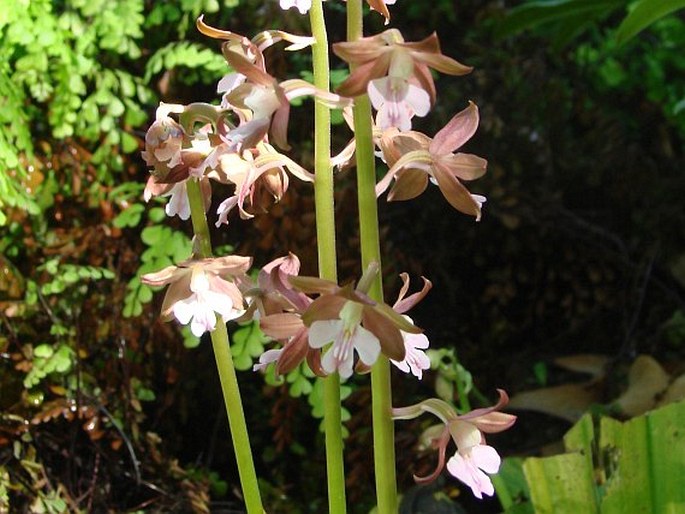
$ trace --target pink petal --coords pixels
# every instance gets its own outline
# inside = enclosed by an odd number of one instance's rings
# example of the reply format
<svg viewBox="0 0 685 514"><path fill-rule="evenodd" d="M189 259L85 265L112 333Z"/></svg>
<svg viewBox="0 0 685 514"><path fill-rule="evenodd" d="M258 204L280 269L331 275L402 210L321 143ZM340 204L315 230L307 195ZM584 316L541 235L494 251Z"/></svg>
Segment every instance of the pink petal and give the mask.
<svg viewBox="0 0 685 514"><path fill-rule="evenodd" d="M343 329L343 322L340 320L321 320L319 321L314 321L309 328L309 345L313 348L321 348L326 345L335 341Z"/></svg>
<svg viewBox="0 0 685 514"><path fill-rule="evenodd" d="M258 363L253 365L253 371L259 371L264 370L267 366L273 362L277 361L283 349L270 349L260 355Z"/></svg>
<svg viewBox="0 0 685 514"><path fill-rule="evenodd" d="M440 155L453 152L469 140L477 130L479 119L478 108L473 102L468 107L457 114L435 135L430 145L429 150L431 154Z"/></svg>
<svg viewBox="0 0 685 514"><path fill-rule="evenodd" d="M173 307L173 313L176 318L181 324L185 325L189 323L193 316L196 309L197 302L196 299L196 295L192 294L191 296L185 299L176 302Z"/></svg>
<svg viewBox="0 0 685 514"><path fill-rule="evenodd" d="M476 466L486 472L486 473L493 474L497 473L501 464L501 459L498 453L493 447L485 445L478 445L470 449L471 457Z"/></svg>
<svg viewBox="0 0 685 514"><path fill-rule="evenodd" d="M425 90L410 83L405 100L411 107L416 115L420 117L424 116L429 112L431 104L430 103L430 97Z"/></svg>
<svg viewBox="0 0 685 514"><path fill-rule="evenodd" d="M435 178L440 189L446 199L453 207L462 212L476 217L476 221L480 220L482 202L477 198L470 194L457 178L452 175L449 170L443 167L440 162L435 162L432 169L434 178Z"/></svg>
<svg viewBox="0 0 685 514"><path fill-rule="evenodd" d="M377 359L380 352L380 344L378 339L369 331L360 326L357 326L354 337L354 347L363 363L369 366L373 365Z"/></svg>
<svg viewBox="0 0 685 514"><path fill-rule="evenodd" d="M216 323L216 314L206 306L203 306L198 303L198 307L191 322L191 331L195 336L200 337L205 332L214 330Z"/></svg>
<svg viewBox="0 0 685 514"><path fill-rule="evenodd" d="M457 452L451 457L447 463L448 472L471 488L472 492L477 498L482 499L483 494L490 496L494 495L494 487L489 477L479 469L475 465L471 459L467 456L466 458Z"/></svg>

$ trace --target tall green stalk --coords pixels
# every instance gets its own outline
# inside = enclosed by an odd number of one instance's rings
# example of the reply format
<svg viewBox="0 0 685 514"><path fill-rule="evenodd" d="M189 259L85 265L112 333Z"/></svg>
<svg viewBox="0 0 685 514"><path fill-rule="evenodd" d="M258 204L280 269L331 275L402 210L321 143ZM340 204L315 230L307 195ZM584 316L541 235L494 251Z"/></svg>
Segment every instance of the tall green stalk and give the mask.
<svg viewBox="0 0 685 514"><path fill-rule="evenodd" d="M375 477L378 514L397 514L398 508L395 461L394 426L391 413L392 405L390 370L389 360L381 354L372 368L371 374ZM376 179L371 106L367 94L355 98L354 111L354 128L356 144L356 154L362 269L366 269L370 263L377 262L380 268L381 258L377 203L375 191ZM347 41L359 40L363 35L363 21L362 0L347 0ZM379 273L369 292L370 297L377 301L383 301L382 273Z"/></svg>
<svg viewBox="0 0 685 514"><path fill-rule="evenodd" d="M319 276L337 283L336 247L334 208L334 185L330 154L331 138L330 110L319 100L315 98L315 126L314 135L315 171L315 204ZM324 417L329 514L345 514L346 508L341 409L340 378L338 373L333 373L324 379ZM328 91L330 87L330 71L327 34L323 10L322 0L314 0L309 12L312 32L315 42L312 47L314 84L317 88Z"/></svg>
<svg viewBox="0 0 685 514"><path fill-rule="evenodd" d="M264 514L247 429L241 398L225 323L218 317L215 329L210 334L226 410L244 498L248 514ZM212 257L212 247L199 182L192 178L186 182L196 246L202 258Z"/></svg>

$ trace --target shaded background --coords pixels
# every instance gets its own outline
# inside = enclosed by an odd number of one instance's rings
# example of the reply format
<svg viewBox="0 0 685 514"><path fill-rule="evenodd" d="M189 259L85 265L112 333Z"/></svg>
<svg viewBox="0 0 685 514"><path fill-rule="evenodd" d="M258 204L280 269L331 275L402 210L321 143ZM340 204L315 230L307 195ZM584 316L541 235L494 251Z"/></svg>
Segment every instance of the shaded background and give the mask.
<svg viewBox="0 0 685 514"><path fill-rule="evenodd" d="M0 17L0 185L3 216L0 239L0 497L11 503L13 512L48 511L240 512L239 489L210 348L156 318L162 297L141 286L135 277L187 256L189 225L165 220L159 204L144 205L140 196L148 173L140 156L142 139L158 102L216 101L215 85L226 69L215 42L199 37L192 24L203 11L209 24L249 35L270 26L307 34L307 18L279 9L277 2L188 0L165 2L119 1L10 2L13 20ZM416 129L432 135L471 100L480 105L481 128L465 150L488 158L488 174L468 187L488 198L480 224L452 210L435 187L412 202L380 203L387 299L396 297L401 270L431 278L435 288L411 315L438 349L454 350L487 402L499 386L512 393L580 379L552 364L557 357L593 352L610 357L604 376L595 389L595 403L608 406L626 386L626 369L640 353L651 355L674 375L682 372L685 265L683 242L683 138L685 134L685 26L681 13L664 18L621 46L614 33L626 13L626 2L603 2L595 10L555 17L516 16L518 2L451 1L417 2L401 0L391 8L393 23L410 42L437 31L445 53L476 69L466 77L438 77L438 104L427 119L414 119ZM322 436L318 431L316 383L301 373L274 388L249 371L239 375L269 512L316 513L326 510ZM305 273L315 274L313 200L309 186L294 183L282 202L250 223L235 221L213 234L215 246L255 257L258 266L290 250L302 257ZM373 507L369 381L361 376L346 389L349 436L346 449L350 512L366 513ZM525 411L513 429L491 439L504 456L535 455L560 438L570 423L557 417ZM337 212L341 279L354 279L359 269L353 171L338 175ZM425 421L397 424L399 489L411 490L411 474L431 471L435 455L415 449ZM295 159L311 170L311 102L295 110L289 136ZM420 382L395 376L395 404L404 405L436 394L442 375L433 371ZM307 53L285 54L277 48L266 53L271 73L281 78L297 76L310 65ZM496 499L476 503L454 480L437 485L470 512L501 512ZM235 352L244 369L263 348L263 341L234 327ZM332 42L344 38L344 6L330 1L326 7ZM339 124L333 145L341 149L351 134ZM369 15L367 33L384 30L379 15Z"/></svg>

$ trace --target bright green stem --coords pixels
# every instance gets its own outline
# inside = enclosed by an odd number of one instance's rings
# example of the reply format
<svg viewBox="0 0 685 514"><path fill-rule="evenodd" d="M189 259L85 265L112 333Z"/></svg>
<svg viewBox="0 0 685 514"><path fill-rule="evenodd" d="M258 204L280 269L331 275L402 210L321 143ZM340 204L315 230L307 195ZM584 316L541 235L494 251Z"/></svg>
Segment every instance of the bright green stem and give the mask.
<svg viewBox="0 0 685 514"><path fill-rule="evenodd" d="M248 514L263 514L264 510L262 506L256 473L251 451L245 418L226 327L225 323L217 317L216 328L210 333L230 428L232 440L237 462L241 485ZM186 182L195 238L195 246L201 258L208 258L212 256L212 247L199 182L192 178Z"/></svg>
<svg viewBox="0 0 685 514"><path fill-rule="evenodd" d="M315 137L314 142L315 164L315 200L319 277L337 282L335 223L334 210L334 185L330 154L331 138L330 110L320 101L315 99ZM340 377L335 372L324 379L324 419L329 507L329 514L344 514L346 509L341 410ZM317 88L328 91L330 87L330 71L327 34L323 10L322 0L314 0L309 12L312 32L315 42L312 48L314 84Z"/></svg>
<svg viewBox="0 0 685 514"><path fill-rule="evenodd" d="M378 514L397 514L398 508L395 462L394 427L391 413L392 405L390 367L389 359L381 355L371 371L375 473ZM356 144L356 153L362 269L366 269L373 262L381 264L379 229L376 195L375 191L376 179L371 107L368 96L355 97L354 114L354 128ZM357 40L363 36L362 0L347 0L347 37L349 41ZM382 280L380 271L368 294L376 301L383 301Z"/></svg>

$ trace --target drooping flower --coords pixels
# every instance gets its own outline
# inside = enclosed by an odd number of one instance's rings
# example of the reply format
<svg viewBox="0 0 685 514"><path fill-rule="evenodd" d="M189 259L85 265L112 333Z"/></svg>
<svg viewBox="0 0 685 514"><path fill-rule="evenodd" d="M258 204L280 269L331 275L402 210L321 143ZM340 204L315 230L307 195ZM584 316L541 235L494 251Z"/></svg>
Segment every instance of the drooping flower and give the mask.
<svg viewBox="0 0 685 514"><path fill-rule="evenodd" d="M393 409L393 419L413 419L426 412L431 413L439 418L443 424L430 427L424 433L424 438L429 439L438 450L438 464L434 472L425 477L413 476L417 483L426 483L435 480L445 467L446 448L451 438L456 445L457 450L447 463L448 472L471 488L474 495L481 500L483 495L494 495L494 487L488 474L493 474L499 471L501 459L494 448L486 444L484 433L497 433L510 428L516 420L516 416L498 411L508 403L508 397L505 391L498 390L500 397L496 405L487 408L477 409L463 415L458 415L452 406L440 399L430 399L408 407Z"/></svg>
<svg viewBox="0 0 685 514"><path fill-rule="evenodd" d="M289 51L296 51L311 45L316 41L313 37L299 36L280 30L267 30L259 33L251 39L236 33L211 27L204 22L202 14L196 21L197 30L207 36L225 41L222 45L222 53L226 56L228 52L237 53L262 70L266 72L265 61L263 51L274 44L283 41L290 43L284 50ZM223 94L222 108L229 108L226 98L227 94L246 81L247 77L241 73L232 71L220 79L217 85L217 92ZM312 0L307 0L310 5Z"/></svg>
<svg viewBox="0 0 685 514"><path fill-rule="evenodd" d="M226 41L222 46L223 56L234 72L221 80L218 89L223 93L222 108L230 108L239 114L244 138L248 132L255 131L261 134L269 131L275 144L284 149L289 149L287 142L287 130L291 100L302 96L313 95L330 107L336 108L348 105L351 101L338 95L318 89L301 79L286 80L280 83L266 71L262 50L278 41L284 40L292 43L285 49L292 50L300 49L313 44L314 38L297 36L278 30L261 32L251 40L241 35L207 26L201 16L196 23L199 31L208 36ZM311 2L296 1L288 2L287 6L309 7Z"/></svg>
<svg viewBox="0 0 685 514"><path fill-rule="evenodd" d="M143 275L140 280L145 284L153 286L169 285L162 306L162 318L168 320L174 317L183 325L190 323L193 334L200 337L204 332L215 330L217 314L225 321L235 319L244 314L245 308L243 296L238 286L241 281L246 280L245 274L251 265L251 257L227 256L225 257L187 261L176 266L170 266L158 272Z"/></svg>
<svg viewBox="0 0 685 514"><path fill-rule="evenodd" d="M226 153L220 156L218 166L209 176L223 183L234 184L236 188L234 194L222 202L217 209L218 218L216 223L217 227L223 224L228 224L228 216L232 209L237 207L242 219L249 219L255 216L246 209L248 205L254 210L266 211L266 207L271 203L280 201L289 186L289 178L286 169L298 178L306 182L313 182L315 176L303 168L286 156L278 152L269 144L263 142L258 144L250 151L245 151L240 154L236 153Z"/></svg>
<svg viewBox="0 0 685 514"><path fill-rule="evenodd" d="M461 152L453 153L473 136L478 126L479 118L477 106L471 102L468 107L456 115L432 139L419 132L400 133L396 130L387 130L381 138L381 147L384 157L390 168L385 176L376 187L377 196L381 194L395 181L388 195L388 201L412 199L422 193L427 187L429 180L437 185L449 203L459 211L476 217L477 222L481 216L481 207L486 199L479 195L472 195L461 182L473 180L482 176L486 172L487 161L475 155Z"/></svg>
<svg viewBox="0 0 685 514"><path fill-rule="evenodd" d="M470 446L462 446L448 461L446 465L448 472L471 488L473 495L482 500L483 495L492 496L494 493L494 487L491 480L487 474L496 474L499 470L501 459L496 450L492 447L479 442Z"/></svg>
<svg viewBox="0 0 685 514"><path fill-rule="evenodd" d="M320 351L312 349L308 344L308 328L302 320L302 314L313 301L305 294L295 290L288 281L289 277L297 275L300 267L299 259L293 253L273 260L259 271L257 287L250 292L252 302L248 314L252 313L253 319L259 319L260 327L265 334L281 344L281 348L267 350L253 367L255 371L265 369L269 364L274 363L276 373L282 375L289 372L305 360L314 373L321 376L326 375L321 366Z"/></svg>
<svg viewBox="0 0 685 514"><path fill-rule="evenodd" d="M251 113L249 123L261 122L267 119L269 132L275 144L286 150L290 148L287 142L287 132L290 110L290 102L294 99L305 96L314 96L326 106L332 108L343 108L351 103L350 99L317 88L311 84L301 79L290 79L279 83L276 79L252 63L241 54L234 52L226 52L224 56L233 69L247 77L248 82L238 86L225 96L225 101L234 108Z"/></svg>
<svg viewBox="0 0 685 514"><path fill-rule="evenodd" d="M165 178L171 171L182 163L181 151L184 145L185 133L183 129L169 114L183 112L184 107L180 105L161 103L156 112L156 118L147 131L145 137L145 149L142 153L142 157L153 170L153 174Z"/></svg>

